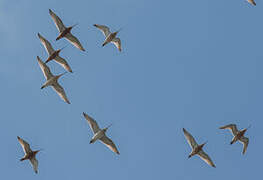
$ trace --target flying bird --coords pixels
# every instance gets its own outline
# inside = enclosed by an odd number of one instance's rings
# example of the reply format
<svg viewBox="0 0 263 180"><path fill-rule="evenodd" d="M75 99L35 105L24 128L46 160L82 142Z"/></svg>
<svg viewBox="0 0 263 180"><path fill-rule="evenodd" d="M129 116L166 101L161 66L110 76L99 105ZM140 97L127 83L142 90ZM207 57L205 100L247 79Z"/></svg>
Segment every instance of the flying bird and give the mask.
<svg viewBox="0 0 263 180"><path fill-rule="evenodd" d="M109 148L109 149L118 154L120 154L117 148L112 140L105 135L107 134L105 134L107 130L111 125L103 129L100 129L96 121L91 117L85 113L83 111L83 114L85 118L88 122L92 130L94 135L93 136L91 140L90 139L90 144L94 143L95 141L99 140Z"/></svg>
<svg viewBox="0 0 263 180"><path fill-rule="evenodd" d="M207 143L204 143L200 145L198 145L192 135L183 128L183 130L185 137L187 140L187 141L191 147L192 148L192 152L189 154L188 158L190 158L195 155L197 155L208 164L213 167L216 167L209 156L202 150L203 146Z"/></svg>
<svg viewBox="0 0 263 180"><path fill-rule="evenodd" d="M68 99L62 86L58 83L58 79L63 75L67 72L65 72L59 75L55 76L52 74L48 66L37 56L37 59L40 67L47 81L44 84L41 88L42 89L48 86L52 86L53 88L56 92L66 103L70 104L69 100Z"/></svg>
<svg viewBox="0 0 263 180"><path fill-rule="evenodd" d="M256 4L254 0L248 0L246 1L255 6L256 6Z"/></svg>
<svg viewBox="0 0 263 180"><path fill-rule="evenodd" d="M47 63L52 60L53 60L53 59L65 69L70 72L72 72L72 70L68 64L66 60L59 56L59 54L63 48L61 49L59 49L55 51L48 40L47 40L42 36L38 32L38 36L41 42L42 43L46 50L49 55L49 56L45 62L46 63Z"/></svg>
<svg viewBox="0 0 263 180"><path fill-rule="evenodd" d="M36 158L36 154L41 150L33 151L32 151L29 144L24 140L18 136L17 137L17 138L23 149L25 154L23 158L19 159L21 160L19 161L30 160L31 163L36 174L37 172L38 174L38 160Z"/></svg>
<svg viewBox="0 0 263 180"><path fill-rule="evenodd" d="M230 125L223 126L218 129L229 129L232 133L233 137L234 136L231 142L230 143L231 145L237 141L241 142L243 145L243 152L241 153L245 154L246 151L248 146L249 140L248 138L244 136L245 133L250 126L247 128L243 129L239 131L238 130L235 124L228 124Z"/></svg>
<svg viewBox="0 0 263 180"><path fill-rule="evenodd" d="M117 47L120 52L121 50L121 42L120 38L118 38L116 37L117 33L121 30L119 30L115 32L111 33L108 27L104 25L93 24L95 25L94 26L98 28L104 35L106 38L103 44L101 45L104 46L109 43L111 42L112 43Z"/></svg>
<svg viewBox="0 0 263 180"><path fill-rule="evenodd" d="M82 46L78 39L74 36L71 33L72 28L78 24L76 24L74 25L69 27L65 27L65 26L60 18L50 9L49 8L49 13L51 16L56 26L60 33L58 37L55 39L58 40L62 38L65 38L72 44L79 49L83 51L85 51L85 50Z"/></svg>

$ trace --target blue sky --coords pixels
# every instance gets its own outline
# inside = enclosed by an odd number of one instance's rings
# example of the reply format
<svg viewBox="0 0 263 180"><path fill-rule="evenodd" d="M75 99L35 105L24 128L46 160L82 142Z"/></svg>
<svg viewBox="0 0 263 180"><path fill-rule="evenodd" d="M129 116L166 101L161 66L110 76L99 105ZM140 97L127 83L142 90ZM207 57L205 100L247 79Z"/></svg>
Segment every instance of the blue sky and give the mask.
<svg viewBox="0 0 263 180"><path fill-rule="evenodd" d="M2 83L0 97L1 110L0 135L2 143L0 152L2 156L0 164L1 179L63 179L67 180L88 178L109 179L175 179L190 180L196 178L220 180L224 178L246 180L250 178L259 179L261 175L261 151L263 144L261 140L263 93L262 76L263 56L262 52L263 32L262 16L263 2L258 0L255 8L243 0L231 1L227 0L215 1L208 0L190 1L135 0L59 1L48 0L44 1L26 0L0 0L0 22L1 44L0 79ZM59 80L72 104L68 105L59 98L52 88L40 89L45 80L36 60L36 55L46 60L47 54L37 36L38 32L50 41L56 49L69 45L60 53L70 65L74 73L68 73ZM106 134L113 139L121 154L117 156L99 142L89 145L92 133L81 112L89 113L102 127L113 124ZM78 24L72 31L80 40L87 52L81 52L63 39L55 42L58 32L48 12L50 7L63 21L66 26ZM198 157L186 158L191 150L182 133L183 126L196 138L198 143L208 142L204 149L212 158L217 168L210 167ZM228 131L218 130L219 126L235 122L239 128L246 128L249 124L253 125L246 134L250 141L246 155L242 156L242 145L239 143L229 146L232 136ZM39 174L35 175L29 162L20 162L23 152L15 136L20 136L31 144L32 149L45 149L37 155L39 162ZM123 52L119 53L113 44L101 47L105 37L92 24L106 24L113 30L123 28L119 35L122 41ZM61 73L65 70L54 62L47 63L55 75Z"/></svg>

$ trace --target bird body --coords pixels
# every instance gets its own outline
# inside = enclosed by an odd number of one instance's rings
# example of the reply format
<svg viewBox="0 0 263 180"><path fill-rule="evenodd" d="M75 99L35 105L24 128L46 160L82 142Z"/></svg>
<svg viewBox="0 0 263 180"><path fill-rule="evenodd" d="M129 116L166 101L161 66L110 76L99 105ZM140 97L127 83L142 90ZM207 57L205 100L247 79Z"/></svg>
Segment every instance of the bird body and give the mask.
<svg viewBox="0 0 263 180"><path fill-rule="evenodd" d="M106 39L104 41L102 45L103 46L104 46L109 43L113 43L118 49L120 52L121 50L121 40L118 38L116 36L120 30L119 30L115 32L111 33L108 27L104 25L94 24L94 26L98 28L104 35Z"/></svg>
<svg viewBox="0 0 263 180"><path fill-rule="evenodd" d="M63 75L67 72L65 72L59 75L55 76L52 74L48 66L37 56L37 59L40 67L46 79L46 81L41 88L42 89L51 85L56 92L66 103L70 104L70 103L62 86L58 83L58 79Z"/></svg>
<svg viewBox="0 0 263 180"><path fill-rule="evenodd" d="M53 20L56 26L60 33L58 37L55 39L58 40L62 38L65 38L73 45L79 49L83 51L85 51L85 50L77 38L71 34L71 31L72 29L75 25L68 27L65 26L60 18L50 9L49 8L49 13Z"/></svg>
<svg viewBox="0 0 263 180"><path fill-rule="evenodd" d="M41 150L33 151L32 151L29 144L24 140L18 136L17 137L17 138L23 149L25 154L23 158L19 159L21 160L19 161L30 160L31 163L36 174L37 172L38 174L38 160L36 158L36 154Z"/></svg>
<svg viewBox="0 0 263 180"><path fill-rule="evenodd" d="M95 141L99 140L104 144L110 149L117 154L120 154L116 146L112 140L105 135L107 134L105 134L107 130L111 125L103 129L100 129L96 121L91 117L85 113L83 111L83 115L88 122L92 130L94 135L93 136L91 140L90 139L90 144L94 143Z"/></svg>
<svg viewBox="0 0 263 180"><path fill-rule="evenodd" d="M233 136L233 137L230 143L231 145L238 141L242 143L243 145L243 149L242 153L245 154L246 151L248 146L249 140L248 138L244 136L245 133L250 126L247 128L243 129L239 131L238 130L235 124L228 124L230 125L223 126L218 129L229 129L231 132Z"/></svg>
<svg viewBox="0 0 263 180"><path fill-rule="evenodd" d="M39 32L38 35L38 36L42 44L45 48L47 52L49 55L49 56L45 62L46 63L47 63L52 60L56 61L59 64L65 69L70 72L72 72L72 70L70 66L69 65L66 60L59 56L59 54L63 48L56 50L55 51L49 41L45 39L42 35L41 36Z"/></svg>
<svg viewBox="0 0 263 180"><path fill-rule="evenodd" d="M99 130L98 132L94 134L90 142L90 143L94 143L95 141L101 139L104 135L105 137L105 132L103 130Z"/></svg>
<svg viewBox="0 0 263 180"><path fill-rule="evenodd" d="M198 145L192 135L187 131L183 127L183 130L185 137L187 140L192 149L192 151L189 155L188 158L190 158L195 155L197 155L208 164L213 167L216 167L209 156L202 150L203 146L207 143L204 143L200 145Z"/></svg>

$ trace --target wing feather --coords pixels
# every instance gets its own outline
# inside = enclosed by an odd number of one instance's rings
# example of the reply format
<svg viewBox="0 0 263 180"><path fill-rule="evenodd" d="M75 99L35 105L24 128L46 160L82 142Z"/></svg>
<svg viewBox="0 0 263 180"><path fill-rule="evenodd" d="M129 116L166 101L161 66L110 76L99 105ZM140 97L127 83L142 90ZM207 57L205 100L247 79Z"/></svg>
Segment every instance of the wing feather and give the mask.
<svg viewBox="0 0 263 180"><path fill-rule="evenodd" d="M256 4L254 0L247 0L249 3L255 6L256 6Z"/></svg>
<svg viewBox="0 0 263 180"><path fill-rule="evenodd" d="M191 147L193 149L197 147L198 145L192 135L183 128L183 130L185 137L187 140L187 141Z"/></svg>
<svg viewBox="0 0 263 180"><path fill-rule="evenodd" d="M248 138L243 136L243 137L240 138L240 141L243 145L243 152L241 153L245 154L246 151L249 143L249 139Z"/></svg>
<svg viewBox="0 0 263 180"><path fill-rule="evenodd" d="M56 56L54 60L59 64L65 69L70 72L72 72L72 70L66 60L59 56Z"/></svg>
<svg viewBox="0 0 263 180"><path fill-rule="evenodd" d="M38 160L34 157L30 159L30 161L35 172L36 173L38 173Z"/></svg>
<svg viewBox="0 0 263 180"><path fill-rule="evenodd" d="M18 136L17 137L17 138L22 147L24 152L27 154L31 152L32 152L32 151L29 144L24 140Z"/></svg>
<svg viewBox="0 0 263 180"><path fill-rule="evenodd" d="M64 31L66 28L63 23L61 19L50 9L49 8L49 13L51 16L56 26L60 33Z"/></svg>
<svg viewBox="0 0 263 180"><path fill-rule="evenodd" d="M51 72L49 67L41 60L39 56L37 56L37 59L40 67L46 79L47 80L51 78L52 76L53 78L53 74Z"/></svg>
<svg viewBox="0 0 263 180"><path fill-rule="evenodd" d="M42 44L45 48L48 54L50 55L55 51L49 41L44 38L44 37L39 34L41 33L38 33L38 36Z"/></svg>
<svg viewBox="0 0 263 180"><path fill-rule="evenodd" d="M111 42L117 47L120 52L121 50L121 42L120 38L114 38Z"/></svg>
<svg viewBox="0 0 263 180"><path fill-rule="evenodd" d="M94 24L94 26L98 28L104 35L105 37L109 37L107 36L111 33L108 27L104 25Z"/></svg>
<svg viewBox="0 0 263 180"><path fill-rule="evenodd" d="M95 135L100 129L96 121L91 117L87 114L83 112L83 114L85 118L88 122L88 125L89 123L91 130L92 128L92 130Z"/></svg>
<svg viewBox="0 0 263 180"><path fill-rule="evenodd" d="M203 160L208 164L213 167L216 167L209 156L202 150L198 152L199 157Z"/></svg>
<svg viewBox="0 0 263 180"><path fill-rule="evenodd" d="M229 129L235 137L238 132L237 128L235 124L228 124L230 125L223 126L218 129Z"/></svg>
<svg viewBox="0 0 263 180"><path fill-rule="evenodd" d="M105 135L106 136L103 136L100 140L102 143L106 145L109 149L118 154L120 154L116 146L112 140Z"/></svg>
<svg viewBox="0 0 263 180"><path fill-rule="evenodd" d="M78 39L70 33L67 33L65 37L69 42L79 49L83 51L85 51L85 50Z"/></svg>
<svg viewBox="0 0 263 180"><path fill-rule="evenodd" d="M66 103L70 104L70 103L62 86L58 83L52 85L53 88L57 93Z"/></svg>

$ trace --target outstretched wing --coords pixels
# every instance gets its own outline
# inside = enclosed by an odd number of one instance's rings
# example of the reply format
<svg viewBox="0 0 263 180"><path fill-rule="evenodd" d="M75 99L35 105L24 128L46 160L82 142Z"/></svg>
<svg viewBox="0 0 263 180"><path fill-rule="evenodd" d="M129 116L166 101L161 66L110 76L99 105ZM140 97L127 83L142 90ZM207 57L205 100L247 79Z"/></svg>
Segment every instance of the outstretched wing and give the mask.
<svg viewBox="0 0 263 180"><path fill-rule="evenodd" d="M90 127L95 135L100 129L96 121L91 117L87 114L83 112L83 114L85 118L88 122L90 126Z"/></svg>
<svg viewBox="0 0 263 180"><path fill-rule="evenodd" d="M61 86L57 83L52 85L53 88L57 93L66 103L70 104L70 103L62 86Z"/></svg>
<svg viewBox="0 0 263 180"><path fill-rule="evenodd" d="M44 75L47 80L51 78L52 76L53 78L53 74L51 72L49 67L41 60L39 56L37 56L37 59L40 67Z"/></svg>
<svg viewBox="0 0 263 180"><path fill-rule="evenodd" d="M29 152L33 152L32 151L29 144L24 140L18 136L17 137L17 138L23 149L26 154L31 153Z"/></svg>
<svg viewBox="0 0 263 180"><path fill-rule="evenodd" d="M256 6L256 4L254 0L247 0L249 3L255 6Z"/></svg>
<svg viewBox="0 0 263 180"><path fill-rule="evenodd" d="M49 13L51 16L57 28L60 32L60 33L64 31L66 28L63 23L61 19L50 9L49 8Z"/></svg>
<svg viewBox="0 0 263 180"><path fill-rule="evenodd" d="M104 35L105 37L109 37L107 36L111 33L108 27L104 25L94 24L94 26L98 28L100 31L101 29L101 31Z"/></svg>
<svg viewBox="0 0 263 180"><path fill-rule="evenodd" d="M114 152L118 154L120 154L117 148L112 140L105 135L106 136L104 136L100 139L103 144L104 144L110 149Z"/></svg>
<svg viewBox="0 0 263 180"><path fill-rule="evenodd" d="M111 42L117 47L120 52L121 50L121 42L120 38L114 38Z"/></svg>
<svg viewBox="0 0 263 180"><path fill-rule="evenodd" d="M237 128L235 124L228 124L230 125L223 126L218 129L229 129L235 137L238 132Z"/></svg>
<svg viewBox="0 0 263 180"><path fill-rule="evenodd" d="M70 72L72 72L72 70L68 64L66 60L59 56L56 56L54 60L59 64L65 69Z"/></svg>
<svg viewBox="0 0 263 180"><path fill-rule="evenodd" d="M192 135L183 128L183 130L185 137L187 140L187 141L191 147L193 149L197 147L198 145Z"/></svg>
<svg viewBox="0 0 263 180"><path fill-rule="evenodd" d="M240 141L243 145L243 152L241 153L245 154L246 151L249 143L249 139L248 138L243 136L243 137L240 138Z"/></svg>
<svg viewBox="0 0 263 180"><path fill-rule="evenodd" d="M83 51L85 51L85 50L77 38L70 33L67 33L65 37L69 42L79 49Z"/></svg>
<svg viewBox="0 0 263 180"><path fill-rule="evenodd" d="M39 34L41 33L38 33L38 36L41 42L45 48L48 54L51 55L54 51L53 47L52 46L49 41L44 38L44 37Z"/></svg>
<svg viewBox="0 0 263 180"><path fill-rule="evenodd" d="M208 164L213 167L216 167L209 156L202 150L198 152L199 157L203 160Z"/></svg>
<svg viewBox="0 0 263 180"><path fill-rule="evenodd" d="M35 172L36 173L38 173L38 160L34 157L30 159L30 161Z"/></svg>

